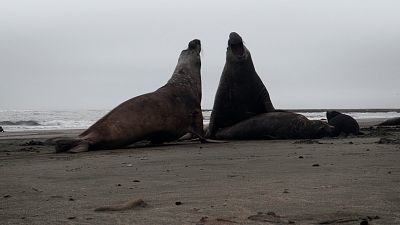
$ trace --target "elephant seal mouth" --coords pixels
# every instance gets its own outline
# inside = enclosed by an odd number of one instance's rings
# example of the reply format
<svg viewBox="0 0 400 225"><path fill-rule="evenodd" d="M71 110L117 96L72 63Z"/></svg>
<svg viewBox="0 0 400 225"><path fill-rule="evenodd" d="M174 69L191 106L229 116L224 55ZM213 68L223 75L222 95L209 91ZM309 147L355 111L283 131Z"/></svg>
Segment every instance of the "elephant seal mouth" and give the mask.
<svg viewBox="0 0 400 225"><path fill-rule="evenodd" d="M233 44L229 46L231 48L232 52L234 55L239 57L244 55L244 47L243 43L239 44Z"/></svg>

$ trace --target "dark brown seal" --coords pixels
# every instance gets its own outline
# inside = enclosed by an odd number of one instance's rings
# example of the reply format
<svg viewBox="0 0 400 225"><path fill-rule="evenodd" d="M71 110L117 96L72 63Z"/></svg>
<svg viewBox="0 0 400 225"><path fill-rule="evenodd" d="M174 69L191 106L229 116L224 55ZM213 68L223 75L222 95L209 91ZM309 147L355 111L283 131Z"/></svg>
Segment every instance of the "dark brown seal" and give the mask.
<svg viewBox="0 0 400 225"><path fill-rule="evenodd" d="M81 134L78 139L72 140L60 140L56 142L56 152L68 151L73 152L77 152L86 151L94 149L113 149L123 147L142 140L148 140L155 143L169 142L177 139L189 132L202 136L203 132L203 121L201 108L200 104L202 95L201 88L201 79L200 72L201 62L200 57L201 45L199 40L195 39L190 42L187 49L183 50L180 55L177 65L173 74L167 84L155 91L150 93L135 97L119 105Z"/></svg>
<svg viewBox="0 0 400 225"><path fill-rule="evenodd" d="M335 131L336 135L338 135L342 133L346 135L352 134L357 135L361 134L358 122L352 117L348 115L341 113L337 111L327 111L326 116L327 116L328 124L329 124L335 127Z"/></svg>
<svg viewBox="0 0 400 225"><path fill-rule="evenodd" d="M334 135L334 127L320 120L310 120L302 115L290 112L272 112L260 114L235 124L236 125L221 129L216 134L216 138L221 139L241 139L245 140L252 139L310 139L326 137Z"/></svg>
<svg viewBox="0 0 400 225"><path fill-rule="evenodd" d="M219 129L231 126L239 122L259 114L274 111L274 107L272 103L268 92L262 81L256 71L249 50L244 46L242 38L237 33L233 32L229 34L228 47L226 53L226 61L220 80L214 102L212 113L211 113L209 129L207 133L207 137L214 137L216 133Z"/></svg>
<svg viewBox="0 0 400 225"><path fill-rule="evenodd" d="M400 126L400 117L394 117L396 118L391 118L386 120L383 122L377 125L380 126Z"/></svg>

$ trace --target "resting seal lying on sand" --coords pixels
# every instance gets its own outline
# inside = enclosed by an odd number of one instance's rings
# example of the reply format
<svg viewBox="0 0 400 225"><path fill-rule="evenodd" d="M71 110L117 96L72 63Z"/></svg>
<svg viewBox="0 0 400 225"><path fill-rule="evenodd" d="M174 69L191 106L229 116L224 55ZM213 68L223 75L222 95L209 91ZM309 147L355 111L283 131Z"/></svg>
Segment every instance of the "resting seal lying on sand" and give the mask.
<svg viewBox="0 0 400 225"><path fill-rule="evenodd" d="M260 114L235 124L236 125L221 129L216 134L216 138L221 139L244 139L242 140L251 139L301 139L320 138L334 135L334 127L320 120L310 120L302 115L290 112L272 112Z"/></svg>
<svg viewBox="0 0 400 225"><path fill-rule="evenodd" d="M226 53L226 61L220 80L214 102L214 104L210 119L209 129L206 136L209 137L214 137L219 129L231 126L239 122L259 114L274 111L274 107L270 99L269 93L258 75L254 67L250 52L244 45L241 37L237 33L233 32L229 34L228 47Z"/></svg>
<svg viewBox="0 0 400 225"><path fill-rule="evenodd" d="M400 117L395 117L397 118L392 118L385 121L377 125L380 126L400 126Z"/></svg>
<svg viewBox="0 0 400 225"><path fill-rule="evenodd" d="M86 151L94 149L113 149L127 146L135 142L143 140L148 140L157 143L172 141L176 140L188 132L201 136L203 135L203 121L201 108L200 104L202 95L201 88L201 79L200 72L201 62L200 57L201 45L199 40L195 39L190 42L187 49L183 50L180 55L177 65L173 74L168 83L154 92L135 97L119 105L81 134L77 139L69 140L60 140L56 142L56 152L61 152L65 151L76 152Z"/></svg>
<svg viewBox="0 0 400 225"><path fill-rule="evenodd" d="M335 134L338 135L343 132L345 135L352 134L357 135L362 134L359 130L359 125L357 121L352 117L348 115L340 113L341 112L335 111L327 111L326 115L329 124L335 127Z"/></svg>

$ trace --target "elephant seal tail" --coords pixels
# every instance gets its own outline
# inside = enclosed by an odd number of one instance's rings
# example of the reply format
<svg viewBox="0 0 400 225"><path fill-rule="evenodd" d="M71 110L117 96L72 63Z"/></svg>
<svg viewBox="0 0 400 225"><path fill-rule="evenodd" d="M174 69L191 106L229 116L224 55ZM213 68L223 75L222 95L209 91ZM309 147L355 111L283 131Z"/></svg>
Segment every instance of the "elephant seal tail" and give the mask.
<svg viewBox="0 0 400 225"><path fill-rule="evenodd" d="M83 141L79 139L60 139L56 141L55 142L55 151L56 153L67 152L67 151L72 153L88 151L89 149L89 144L85 142L81 142Z"/></svg>

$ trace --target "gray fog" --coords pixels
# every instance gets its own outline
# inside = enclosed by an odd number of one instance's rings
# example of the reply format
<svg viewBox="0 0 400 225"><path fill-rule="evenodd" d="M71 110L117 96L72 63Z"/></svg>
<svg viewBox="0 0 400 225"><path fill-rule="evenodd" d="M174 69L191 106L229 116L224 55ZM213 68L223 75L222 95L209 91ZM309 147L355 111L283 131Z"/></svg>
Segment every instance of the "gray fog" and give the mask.
<svg viewBox="0 0 400 225"><path fill-rule="evenodd" d="M65 1L41 0L3 0L0 4L0 109L68 110L77 109L111 109L129 98L155 90L165 84L172 74L181 50L185 49L190 40L197 38L202 42L202 62L203 108L211 109L225 60L225 54L229 32L236 31L241 35L251 53L257 71L267 88L276 108L400 108L400 1L394 0L377 1L363 0L300 0L296 1L280 0L241 1L225 0L214 1L210 0L128 1L69 0Z"/></svg>

